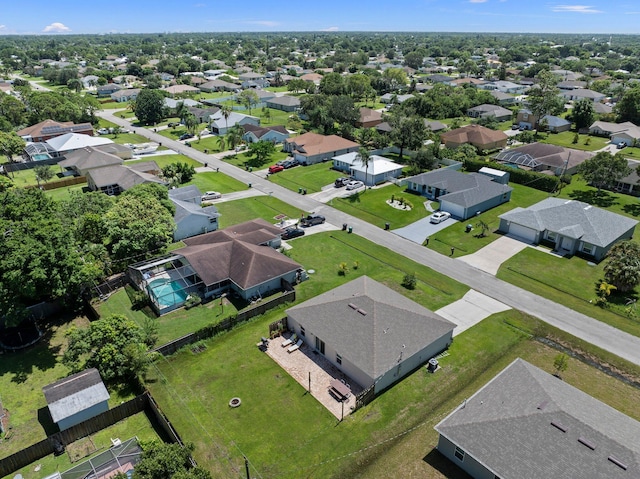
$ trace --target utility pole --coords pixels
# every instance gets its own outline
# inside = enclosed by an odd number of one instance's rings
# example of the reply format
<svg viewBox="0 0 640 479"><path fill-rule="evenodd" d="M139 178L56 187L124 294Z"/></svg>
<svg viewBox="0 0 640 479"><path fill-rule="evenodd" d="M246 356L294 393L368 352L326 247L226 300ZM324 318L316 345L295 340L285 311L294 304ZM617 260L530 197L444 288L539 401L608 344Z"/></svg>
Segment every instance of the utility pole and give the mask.
<svg viewBox="0 0 640 479"><path fill-rule="evenodd" d="M252 479L250 478L249 465L248 460L245 455L244 458L246 474L246 479Z"/></svg>

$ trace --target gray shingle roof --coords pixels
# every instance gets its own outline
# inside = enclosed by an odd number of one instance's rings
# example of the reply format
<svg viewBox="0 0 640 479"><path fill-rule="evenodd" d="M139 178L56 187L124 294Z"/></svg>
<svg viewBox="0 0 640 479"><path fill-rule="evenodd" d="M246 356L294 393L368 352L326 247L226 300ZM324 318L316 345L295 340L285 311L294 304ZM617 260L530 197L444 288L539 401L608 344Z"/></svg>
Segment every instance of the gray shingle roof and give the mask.
<svg viewBox="0 0 640 479"><path fill-rule="evenodd" d="M201 200L202 194L198 187L194 185L187 186L182 187L169 189L168 193L169 199L176 200L189 201L193 203L201 204Z"/></svg>
<svg viewBox="0 0 640 479"><path fill-rule="evenodd" d="M287 106L293 106L297 107L300 106L300 101L298 97L289 96L287 95L282 95L284 96L272 98L267 100L267 104L273 104Z"/></svg>
<svg viewBox="0 0 640 479"><path fill-rule="evenodd" d="M638 221L582 202L557 198L548 198L525 209L517 208L499 216L499 218L540 231L546 230L584 241L597 246L604 247L609 245L630 229L637 225Z"/></svg>
<svg viewBox="0 0 640 479"><path fill-rule="evenodd" d="M92 169L86 173L91 178L96 187L100 188L112 185L119 185L124 191L138 184L153 182L154 183L165 184L163 180L154 175L140 171L136 171L133 167L129 167L120 165L115 165Z"/></svg>
<svg viewBox="0 0 640 479"><path fill-rule="evenodd" d="M109 394L104 385L97 369L91 368L72 375L43 387L43 392L49 408L53 421L57 422L73 415L94 405L109 399Z"/></svg>
<svg viewBox="0 0 640 479"><path fill-rule="evenodd" d="M640 477L640 423L521 359L516 360L436 426L435 430L454 443L501 478L533 479L546 478L570 478L611 479ZM611 455L628 467L626 471L609 460ZM591 448L580 442L580 438L596 448ZM566 432L551 424L559 424Z"/></svg>
<svg viewBox="0 0 640 479"><path fill-rule="evenodd" d="M455 325L411 300L380 283L366 276L361 277L291 308L286 312L290 317L332 346L337 351L348 357L350 362L374 379L382 375L398 364L398 356L401 351L404 358L408 358L443 336L452 332Z"/></svg>

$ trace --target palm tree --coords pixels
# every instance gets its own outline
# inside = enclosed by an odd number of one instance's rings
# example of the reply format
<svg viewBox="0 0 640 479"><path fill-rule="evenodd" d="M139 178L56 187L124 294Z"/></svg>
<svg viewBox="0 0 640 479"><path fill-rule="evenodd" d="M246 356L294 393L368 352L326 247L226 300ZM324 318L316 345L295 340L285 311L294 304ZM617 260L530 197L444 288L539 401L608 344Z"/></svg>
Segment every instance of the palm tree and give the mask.
<svg viewBox="0 0 640 479"><path fill-rule="evenodd" d="M365 185L367 185L368 175L368 167L371 160L371 156L370 151L363 147L360 147L355 159L361 163L365 168Z"/></svg>
<svg viewBox="0 0 640 479"><path fill-rule="evenodd" d="M233 149L237 146L242 142L242 138L244 134L244 130L241 125L234 125L227 134L227 146Z"/></svg>
<svg viewBox="0 0 640 479"><path fill-rule="evenodd" d="M227 140L225 136L219 135L217 141L219 150L221 151L225 151L225 147L227 146Z"/></svg>
<svg viewBox="0 0 640 479"><path fill-rule="evenodd" d="M225 120L225 125L227 131L228 129L228 119L230 116L232 112L232 107L228 105L222 105L221 109L220 107L220 112Z"/></svg>
<svg viewBox="0 0 640 479"><path fill-rule="evenodd" d="M189 134L194 134L196 129L199 124L199 122L197 118L191 113L187 111L187 114L185 114L183 121L185 125L187 130Z"/></svg>
<svg viewBox="0 0 640 479"><path fill-rule="evenodd" d="M190 113L187 106L185 105L183 101L180 102L176 104L176 117L177 115L184 124L186 116Z"/></svg>

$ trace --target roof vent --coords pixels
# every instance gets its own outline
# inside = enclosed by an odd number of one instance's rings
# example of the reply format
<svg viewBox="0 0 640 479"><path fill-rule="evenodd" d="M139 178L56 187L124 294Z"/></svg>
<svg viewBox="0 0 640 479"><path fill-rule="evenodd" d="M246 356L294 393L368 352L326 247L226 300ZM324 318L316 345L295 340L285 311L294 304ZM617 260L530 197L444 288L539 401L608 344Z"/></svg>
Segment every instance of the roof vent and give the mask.
<svg viewBox="0 0 640 479"><path fill-rule="evenodd" d="M583 437L579 437L578 440L580 443L592 450L595 450L595 444L588 440Z"/></svg>
<svg viewBox="0 0 640 479"><path fill-rule="evenodd" d="M357 310L357 306L355 304L351 303L349 303L348 306L352 309Z"/></svg>
<svg viewBox="0 0 640 479"><path fill-rule="evenodd" d="M368 315L367 314L367 312L361 309L357 309L357 312L364 316Z"/></svg>
<svg viewBox="0 0 640 479"><path fill-rule="evenodd" d="M609 457L608 455L608 460L613 463L619 467L624 470L627 470L627 465L623 463L618 459L614 456L610 455Z"/></svg>
<svg viewBox="0 0 640 479"><path fill-rule="evenodd" d="M561 431L565 433L568 431L568 427L560 423L555 421L551 421L551 425L555 427Z"/></svg>
<svg viewBox="0 0 640 479"><path fill-rule="evenodd" d="M544 409L547 405L548 404L548 400L546 400L542 402L537 406L538 411L539 410L544 410Z"/></svg>

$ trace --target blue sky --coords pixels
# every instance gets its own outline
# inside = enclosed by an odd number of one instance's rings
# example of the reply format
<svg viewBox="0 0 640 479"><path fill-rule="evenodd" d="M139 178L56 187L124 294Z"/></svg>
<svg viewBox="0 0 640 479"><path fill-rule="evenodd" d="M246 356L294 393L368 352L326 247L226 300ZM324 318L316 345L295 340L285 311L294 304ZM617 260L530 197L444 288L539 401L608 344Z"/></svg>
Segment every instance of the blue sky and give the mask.
<svg viewBox="0 0 640 479"><path fill-rule="evenodd" d="M288 1L252 0L110 0L106 1L34 0L17 1L7 0L0 9L0 34L90 33L207 32L251 31L263 32L296 31L398 31L588 33L640 33L640 2L636 0L480 0L304 0L297 2Z"/></svg>

